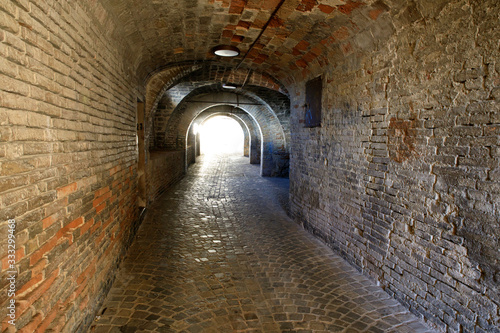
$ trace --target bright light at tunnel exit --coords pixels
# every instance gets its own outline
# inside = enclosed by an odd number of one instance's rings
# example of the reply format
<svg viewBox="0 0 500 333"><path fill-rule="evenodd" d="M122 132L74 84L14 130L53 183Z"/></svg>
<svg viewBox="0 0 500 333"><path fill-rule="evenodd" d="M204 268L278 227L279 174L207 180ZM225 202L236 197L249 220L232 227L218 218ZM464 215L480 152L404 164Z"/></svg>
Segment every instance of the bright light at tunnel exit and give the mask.
<svg viewBox="0 0 500 333"><path fill-rule="evenodd" d="M201 153L206 155L217 154L226 154L243 155L244 134L240 124L233 119L223 116L218 116L207 120L202 126L201 125L198 129L200 136Z"/></svg>

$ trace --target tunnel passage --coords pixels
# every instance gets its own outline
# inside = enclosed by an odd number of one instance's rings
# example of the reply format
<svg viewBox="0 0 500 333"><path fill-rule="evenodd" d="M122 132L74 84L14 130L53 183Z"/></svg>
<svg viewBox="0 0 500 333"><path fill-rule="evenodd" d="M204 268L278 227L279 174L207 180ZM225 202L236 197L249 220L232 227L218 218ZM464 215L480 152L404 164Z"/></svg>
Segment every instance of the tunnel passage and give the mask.
<svg viewBox="0 0 500 333"><path fill-rule="evenodd" d="M203 155L228 154L239 156L244 156L245 146L248 148L249 136L244 124L229 116L218 115L205 120L198 130L198 134L200 137L200 150Z"/></svg>
<svg viewBox="0 0 500 333"><path fill-rule="evenodd" d="M288 149L285 133L285 129L280 120L268 104L261 100L230 92L206 92L206 89L197 89L192 92L176 106L170 115L160 135L157 136L156 145L168 149L186 149L186 138L189 127L193 119L207 108L225 105L232 106L242 110L250 116L259 129L261 146L261 176L277 176L286 177L288 174ZM167 137L162 137L163 132Z"/></svg>
<svg viewBox="0 0 500 333"><path fill-rule="evenodd" d="M143 0L108 0L74 1L17 0L0 2L0 236L9 231L9 219L16 220L17 324L19 331L82 331L91 325L140 223L140 207L149 207L157 197L184 176L186 161L185 140L191 117L182 121L183 131L173 128L181 148L166 148L170 115L194 91L210 94L222 93L224 84L234 84L239 95L270 106L282 128L286 155L263 155L259 158L276 171L289 160L291 211L295 221L306 228L416 314L443 332L495 332L500 325L500 206L499 131L500 121L499 0ZM322 111L318 127L305 127L306 88L311 80L322 83ZM213 48L224 45L239 48L239 56L227 59L213 54ZM4 272L8 262L7 243L1 241L0 266ZM0 316L5 319L8 299L0 298ZM3 283L0 292L5 296L8 286ZM10 327L4 319L2 332Z"/></svg>
<svg viewBox="0 0 500 333"><path fill-rule="evenodd" d="M252 117L242 110L231 106L224 105L222 106L217 106L209 108L202 113L195 119L193 121L188 132L187 142L193 144L198 142L200 138L195 136L194 130L194 126L200 126L207 120L213 117L222 116L230 117L239 123L244 133L244 139L243 156L249 157L250 163L253 164L260 164L261 148L261 137L262 135L259 128L255 122L254 122ZM200 155L199 151L196 156Z"/></svg>
<svg viewBox="0 0 500 333"><path fill-rule="evenodd" d="M246 69L238 69L214 64L196 65L173 65L152 74L148 81L146 92L147 96L145 108L145 154L151 162L148 168L148 197L150 202L184 174L186 168L196 160L196 138L189 138L189 128L193 119L207 108L213 109L226 106L236 108L240 114L239 118L247 124L250 139L248 152L250 163L261 165L261 175L266 176L288 177L289 163L289 147L287 143L291 141L289 120L290 110L290 103L287 91L280 82L268 74ZM222 88L227 82L238 88L234 91ZM204 94L209 98L203 103L203 98L196 98Z"/></svg>

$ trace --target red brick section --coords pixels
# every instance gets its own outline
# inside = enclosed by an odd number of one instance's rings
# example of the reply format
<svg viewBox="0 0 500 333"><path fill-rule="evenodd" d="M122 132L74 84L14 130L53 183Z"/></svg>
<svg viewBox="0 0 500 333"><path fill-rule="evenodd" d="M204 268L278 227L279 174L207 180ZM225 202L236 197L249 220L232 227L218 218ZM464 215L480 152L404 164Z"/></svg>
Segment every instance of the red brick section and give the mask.
<svg viewBox="0 0 500 333"><path fill-rule="evenodd" d="M236 28L238 29L239 28L246 30L247 30L251 27L252 23L247 21L240 21L237 26Z"/></svg>
<svg viewBox="0 0 500 333"><path fill-rule="evenodd" d="M323 53L323 49L320 43L319 43L311 49L311 52L317 56L321 55Z"/></svg>
<svg viewBox="0 0 500 333"><path fill-rule="evenodd" d="M39 326L43 319L43 316L40 314L36 314L27 325L20 329L18 332L23 333L28 333L35 332L37 331L37 327Z"/></svg>
<svg viewBox="0 0 500 333"><path fill-rule="evenodd" d="M59 244L62 242L68 241L70 246L73 242L73 238L72 231L83 225L83 217L79 217L59 230L55 235L46 242L37 250L30 255L30 265L32 266L37 263L40 259L55 248Z"/></svg>
<svg viewBox="0 0 500 333"><path fill-rule="evenodd" d="M91 219L88 221L83 225L82 226L80 230L80 234L82 235L86 233L88 231L89 231L94 222L94 219Z"/></svg>
<svg viewBox="0 0 500 333"><path fill-rule="evenodd" d="M268 57L267 55L263 54L259 54L259 55L254 61L254 63L260 64L264 63L264 62Z"/></svg>
<svg viewBox="0 0 500 333"><path fill-rule="evenodd" d="M238 43L243 41L244 37L245 36L235 35L231 38L232 43L233 42L237 42Z"/></svg>
<svg viewBox="0 0 500 333"><path fill-rule="evenodd" d="M59 213L56 213L42 220L42 225L44 230L48 228L56 222L57 222L60 216Z"/></svg>
<svg viewBox="0 0 500 333"><path fill-rule="evenodd" d="M58 197L61 197L66 196L76 191L77 189L77 184L75 181L74 183L67 185L58 189L57 188L57 193Z"/></svg>
<svg viewBox="0 0 500 333"><path fill-rule="evenodd" d="M16 259L19 272L17 287L17 328L19 332L74 332L82 322L94 317L93 310L106 291L104 286L109 284L113 269L119 261L137 221L135 156L135 125L137 90L134 74L124 69L131 67L123 40L111 37L94 19L93 11L100 11L97 16L105 18L99 1L92 7L86 2L76 3L66 8L66 1L57 1L46 7L42 1L33 1L27 9L25 0L1 7L0 39L9 41L0 45L9 56L0 55L0 71L4 82L0 107L0 132L3 145L0 149L0 177L8 179L0 183L1 227L6 219L15 218L17 223ZM7 266L7 257L1 252L2 270ZM1 332L8 328L3 315ZM0 297L0 304L4 310L6 298ZM7 291L1 286L0 294L5 295ZM94 22L92 29L87 29L90 22ZM23 68L28 62L36 65ZM178 67L177 74L186 68ZM12 193L19 193L13 201Z"/></svg>
<svg viewBox="0 0 500 333"><path fill-rule="evenodd" d="M243 11L245 7L247 1L243 0L231 0L229 9L229 13L232 14L241 14Z"/></svg>
<svg viewBox="0 0 500 333"><path fill-rule="evenodd" d="M302 1L297 8L298 11L306 12L310 11L316 6L317 2L316 0L302 0Z"/></svg>
<svg viewBox="0 0 500 333"><path fill-rule="evenodd" d="M415 129L417 121L413 120L401 120L393 116L390 120L389 126L387 130L389 153L390 158L396 162L401 163L413 156L418 156L416 149L416 136L412 129Z"/></svg>
<svg viewBox="0 0 500 333"><path fill-rule="evenodd" d="M332 13L335 9L335 7L327 6L329 5L320 4L318 7L322 12L328 14Z"/></svg>
<svg viewBox="0 0 500 333"><path fill-rule="evenodd" d="M302 51L306 50L309 46L311 44L307 41L303 40L299 42L294 48L295 49Z"/></svg>
<svg viewBox="0 0 500 333"><path fill-rule="evenodd" d="M54 283L59 276L60 271L59 268L51 272L48 276L44 276L44 280L35 288L28 293L24 295L20 295L17 300L17 318L19 318L34 302L39 300L46 301L51 295L46 293L54 284Z"/></svg>
<svg viewBox="0 0 500 333"><path fill-rule="evenodd" d="M254 45L254 49L260 50L264 48L266 45L265 45L261 43L257 43Z"/></svg>
<svg viewBox="0 0 500 333"><path fill-rule="evenodd" d="M16 262L24 258L25 256L25 249L23 248L19 248L21 249L17 249L15 253L16 261ZM7 268L8 266L9 268L8 261L9 259L6 255L1 261L1 268L2 270Z"/></svg>
<svg viewBox="0 0 500 333"><path fill-rule="evenodd" d="M353 10L360 7L365 5L364 3L356 1L350 1L350 0L344 5L342 5L337 7L338 11L344 14L349 15L350 15Z"/></svg>
<svg viewBox="0 0 500 333"><path fill-rule="evenodd" d="M320 43L325 46L330 47L335 43L335 38L332 36L331 36L327 38L322 40L321 41Z"/></svg>
<svg viewBox="0 0 500 333"><path fill-rule="evenodd" d="M299 59L301 60L296 61L296 65L299 67L304 68L306 68L308 64L307 63L304 59Z"/></svg>
<svg viewBox="0 0 500 333"><path fill-rule="evenodd" d="M309 53L305 54L303 58L302 58L305 62L309 63L316 59L318 55L317 55L312 52L307 52Z"/></svg>
<svg viewBox="0 0 500 333"><path fill-rule="evenodd" d="M369 12L369 15L371 19L376 20L379 16L380 14L384 12L384 10L382 9L374 9Z"/></svg>
<svg viewBox="0 0 500 333"><path fill-rule="evenodd" d="M57 302L52 309L45 317L38 326L34 332L38 333L39 332L46 332L46 331L49 326L49 325L53 324L54 319L57 317L58 313L60 310L60 302ZM53 325L53 329L54 329L60 325ZM60 321L65 317L60 317Z"/></svg>
<svg viewBox="0 0 500 333"><path fill-rule="evenodd" d="M284 21L280 18L278 16L274 16L269 22L268 28L278 28L283 26L284 25Z"/></svg>
<svg viewBox="0 0 500 333"><path fill-rule="evenodd" d="M109 187L106 187L106 188L100 191L96 192L95 197L96 197L93 201L93 206L96 210L96 213L100 213L106 206L106 200L110 198L111 198L111 191L109 191Z"/></svg>
<svg viewBox="0 0 500 333"><path fill-rule="evenodd" d="M302 55L303 53L299 51L300 50L294 48L293 50L292 48L292 55L297 56Z"/></svg>

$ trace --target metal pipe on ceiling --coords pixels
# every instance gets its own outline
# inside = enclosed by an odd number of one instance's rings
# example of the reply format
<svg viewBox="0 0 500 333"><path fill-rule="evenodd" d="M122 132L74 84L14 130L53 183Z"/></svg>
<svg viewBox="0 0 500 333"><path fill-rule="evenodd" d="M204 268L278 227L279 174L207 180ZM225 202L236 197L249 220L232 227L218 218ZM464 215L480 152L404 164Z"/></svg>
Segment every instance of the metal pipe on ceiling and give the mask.
<svg viewBox="0 0 500 333"><path fill-rule="evenodd" d="M252 71L250 68L243 83L241 87L242 88L244 87L247 82L249 78L251 73L252 73Z"/></svg>
<svg viewBox="0 0 500 333"><path fill-rule="evenodd" d="M239 100L235 101L186 101L183 103L223 103L227 104L244 105L258 105L260 106L264 104L256 103L251 103L239 102Z"/></svg>
<svg viewBox="0 0 500 333"><path fill-rule="evenodd" d="M235 70L239 69L243 62L254 47L261 37L275 16L286 0L281 0L271 15L269 19L263 27L261 31L258 36L252 44L239 63L235 68Z"/></svg>

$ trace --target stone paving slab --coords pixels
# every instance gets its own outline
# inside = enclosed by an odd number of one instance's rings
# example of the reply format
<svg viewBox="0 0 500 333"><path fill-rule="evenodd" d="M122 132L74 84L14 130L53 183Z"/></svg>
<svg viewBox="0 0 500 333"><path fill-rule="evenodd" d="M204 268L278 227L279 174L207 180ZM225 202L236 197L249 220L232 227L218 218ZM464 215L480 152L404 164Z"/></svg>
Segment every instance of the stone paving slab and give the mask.
<svg viewBox="0 0 500 333"><path fill-rule="evenodd" d="M187 177L168 191L152 207L119 271L115 282L100 312L104 312L89 330L97 333L160 332L201 332L205 333L238 332L433 332L418 319L371 281L358 272L323 244L290 220L285 212L288 189L288 179L260 178L258 166L248 164L248 159L229 156L217 156L204 159L190 168Z"/></svg>

